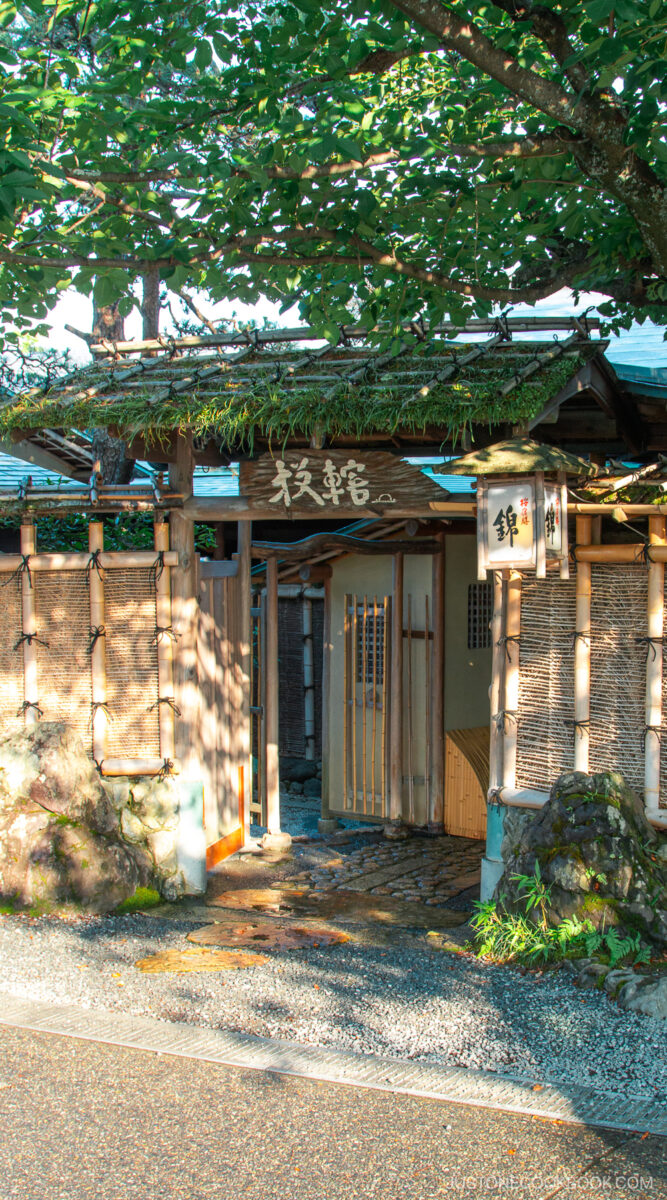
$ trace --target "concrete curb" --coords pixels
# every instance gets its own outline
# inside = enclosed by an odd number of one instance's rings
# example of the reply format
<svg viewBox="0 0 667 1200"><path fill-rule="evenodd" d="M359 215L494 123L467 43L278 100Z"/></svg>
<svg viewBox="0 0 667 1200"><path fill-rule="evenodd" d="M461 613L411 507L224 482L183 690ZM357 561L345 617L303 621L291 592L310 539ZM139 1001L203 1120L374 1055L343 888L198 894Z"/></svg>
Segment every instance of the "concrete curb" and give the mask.
<svg viewBox="0 0 667 1200"><path fill-rule="evenodd" d="M118 1013L84 1009L71 1005L54 1005L3 995L0 1025L99 1042L130 1049L172 1055L246 1069L267 1071L327 1082L374 1089L554 1119L584 1125L667 1136L667 1111L652 1100L607 1095L583 1086L541 1084L482 1071L384 1058L316 1047L217 1029L208 1029Z"/></svg>

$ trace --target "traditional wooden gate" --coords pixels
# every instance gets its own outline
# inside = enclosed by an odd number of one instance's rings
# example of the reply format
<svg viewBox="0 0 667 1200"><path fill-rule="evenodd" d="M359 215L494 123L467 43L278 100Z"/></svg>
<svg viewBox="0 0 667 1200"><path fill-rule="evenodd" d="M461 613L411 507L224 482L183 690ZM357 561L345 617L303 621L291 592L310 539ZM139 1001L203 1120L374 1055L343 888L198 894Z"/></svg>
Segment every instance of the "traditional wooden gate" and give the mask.
<svg viewBox="0 0 667 1200"><path fill-rule="evenodd" d="M238 575L238 562L233 559L229 561L199 562L200 613L198 643L198 663L201 704L200 736L202 765L204 780L204 823L206 836L208 869L244 845L248 816L248 801L251 793L249 639L250 629L249 598L243 595L243 577Z"/></svg>
<svg viewBox="0 0 667 1200"><path fill-rule="evenodd" d="M392 658L392 599L390 595L369 597L349 594L345 596L343 752L344 808L349 814L386 819L389 815L390 773L389 759L390 715L392 696L391 662ZM433 658L430 597L425 595L419 621L414 619L415 607L412 595L406 594L406 617L402 631L403 780L405 796L405 820L416 822L417 790L422 793L422 806L428 813L431 785L431 717Z"/></svg>

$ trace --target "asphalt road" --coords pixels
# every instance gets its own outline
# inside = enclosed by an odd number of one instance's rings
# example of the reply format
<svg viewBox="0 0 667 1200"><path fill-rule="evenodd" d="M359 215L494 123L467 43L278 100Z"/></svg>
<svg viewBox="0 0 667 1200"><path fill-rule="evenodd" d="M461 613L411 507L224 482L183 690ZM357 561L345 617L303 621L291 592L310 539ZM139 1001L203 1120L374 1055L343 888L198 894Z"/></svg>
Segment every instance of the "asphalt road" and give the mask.
<svg viewBox="0 0 667 1200"><path fill-rule="evenodd" d="M0 1029L0 1200L237 1200L457 1200L503 1196L524 1200L652 1200L667 1198L667 1139L595 1130L554 1121L233 1068L4 1027Z"/></svg>

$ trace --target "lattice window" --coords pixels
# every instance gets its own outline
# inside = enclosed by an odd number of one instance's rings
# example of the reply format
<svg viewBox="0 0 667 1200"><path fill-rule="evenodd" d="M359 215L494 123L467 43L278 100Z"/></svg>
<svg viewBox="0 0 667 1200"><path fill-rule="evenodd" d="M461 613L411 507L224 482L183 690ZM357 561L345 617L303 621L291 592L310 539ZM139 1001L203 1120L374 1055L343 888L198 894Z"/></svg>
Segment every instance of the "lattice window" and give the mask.
<svg viewBox="0 0 667 1200"><path fill-rule="evenodd" d="M380 687L383 683L384 671L385 619L384 611L379 603L375 612L372 601L364 612L364 604L357 605L356 681L367 685Z"/></svg>
<svg viewBox="0 0 667 1200"><path fill-rule="evenodd" d="M493 595L491 583L479 582L468 586L468 650L489 649L491 646L491 631L490 627L493 610Z"/></svg>

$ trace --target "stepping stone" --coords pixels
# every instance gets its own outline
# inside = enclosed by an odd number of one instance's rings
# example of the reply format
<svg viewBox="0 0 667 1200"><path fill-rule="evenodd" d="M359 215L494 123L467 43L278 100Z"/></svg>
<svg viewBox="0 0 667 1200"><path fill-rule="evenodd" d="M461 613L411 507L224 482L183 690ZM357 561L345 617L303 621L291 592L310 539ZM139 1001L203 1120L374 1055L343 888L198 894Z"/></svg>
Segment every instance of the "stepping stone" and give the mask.
<svg viewBox="0 0 667 1200"><path fill-rule="evenodd" d="M266 955L243 952L236 953L225 950L211 950L195 947L181 951L177 950L164 951L137 961L134 966L143 973L191 973L242 969L263 964L269 961Z"/></svg>
<svg viewBox="0 0 667 1200"><path fill-rule="evenodd" d="M350 941L350 935L343 932L322 927L311 926L307 928L285 923L284 921L259 920L230 926L219 923L206 926L187 935L187 940L200 945L233 948L240 946L258 946L261 942L261 948L282 950L309 947L329 946Z"/></svg>

